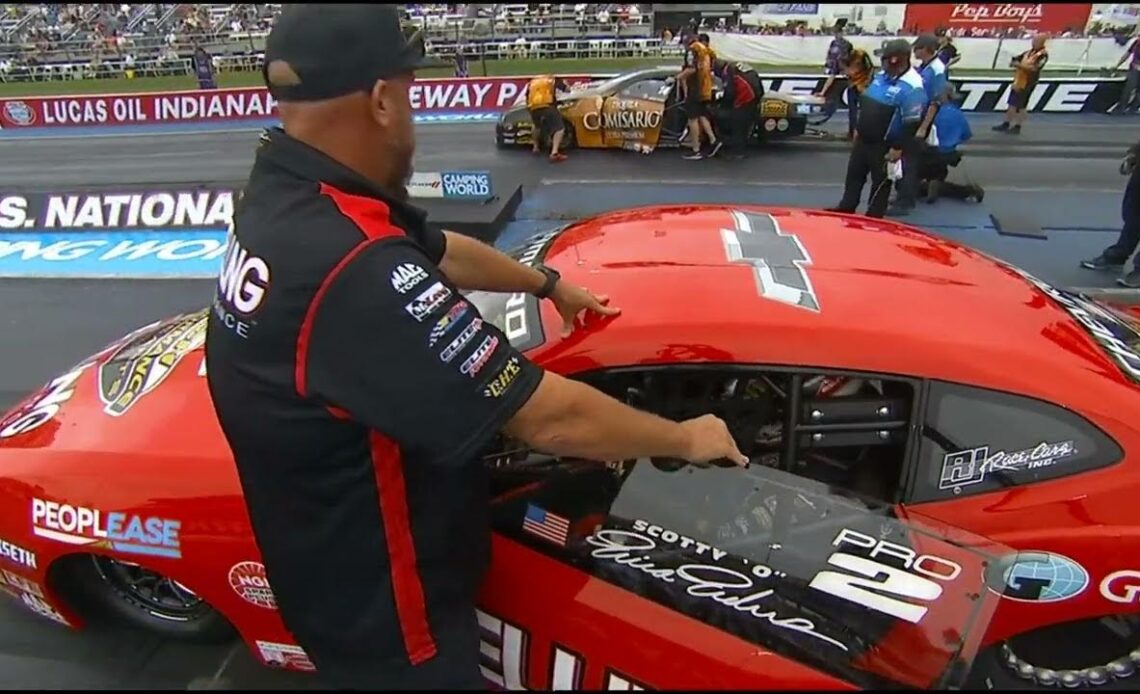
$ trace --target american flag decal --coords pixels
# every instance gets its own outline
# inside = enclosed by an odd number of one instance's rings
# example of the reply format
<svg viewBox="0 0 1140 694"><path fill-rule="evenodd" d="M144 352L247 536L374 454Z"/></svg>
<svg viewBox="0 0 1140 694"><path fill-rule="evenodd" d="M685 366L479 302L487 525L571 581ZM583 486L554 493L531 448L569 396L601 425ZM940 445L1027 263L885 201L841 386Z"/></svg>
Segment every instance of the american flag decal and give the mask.
<svg viewBox="0 0 1140 694"><path fill-rule="evenodd" d="M560 546L566 546L570 524L568 519L546 511L532 504L528 504L523 523L523 530Z"/></svg>

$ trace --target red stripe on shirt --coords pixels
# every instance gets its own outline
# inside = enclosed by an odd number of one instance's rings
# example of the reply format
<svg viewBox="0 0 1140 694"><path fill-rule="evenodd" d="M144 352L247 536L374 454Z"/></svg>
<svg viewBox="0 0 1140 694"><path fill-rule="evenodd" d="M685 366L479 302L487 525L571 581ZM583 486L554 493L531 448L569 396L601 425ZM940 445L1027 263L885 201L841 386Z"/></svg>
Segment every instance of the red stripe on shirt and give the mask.
<svg viewBox="0 0 1140 694"><path fill-rule="evenodd" d="M390 572L398 619L409 660L414 666L435 656L438 651L428 623L426 601L417 563L414 541L411 531L401 454L397 445L378 432L369 431L370 452L378 491L378 499L388 553ZM376 199L348 194L322 182L319 193L329 197L341 213L357 225L365 239L342 258L323 280L308 307L298 338L296 355L295 378L297 392L304 398L307 393L306 370L309 343L317 310L333 281L350 262L373 244L390 237L404 235L403 230L391 223L388 205ZM346 413L337 408L327 408L332 416L343 417Z"/></svg>
<svg viewBox="0 0 1140 694"><path fill-rule="evenodd" d="M426 603L418 569L414 542L411 532L400 450L394 442L376 432L370 432L370 443L388 552L393 593L404 643L411 663L417 665L435 656L438 652L428 624Z"/></svg>

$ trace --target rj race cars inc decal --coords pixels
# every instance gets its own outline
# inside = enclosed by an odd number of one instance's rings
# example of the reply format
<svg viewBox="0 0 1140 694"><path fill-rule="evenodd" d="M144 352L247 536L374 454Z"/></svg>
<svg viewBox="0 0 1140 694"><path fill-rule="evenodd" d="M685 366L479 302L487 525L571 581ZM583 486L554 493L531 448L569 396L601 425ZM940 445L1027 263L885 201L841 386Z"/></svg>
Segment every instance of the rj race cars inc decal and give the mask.
<svg viewBox="0 0 1140 694"><path fill-rule="evenodd" d="M991 566L986 575L988 588L1006 599L1022 602L1056 602L1069 599L1083 593L1090 583L1089 572L1077 562L1065 556L1049 552L1027 551L1005 557Z"/></svg>
<svg viewBox="0 0 1140 694"><path fill-rule="evenodd" d="M34 498L31 510L33 534L42 538L67 544L107 549L123 553L175 558L181 558L180 521L153 516L120 512L107 512L97 509Z"/></svg>
<svg viewBox="0 0 1140 694"><path fill-rule="evenodd" d="M242 599L251 604L267 609L276 609L276 600L269 583L264 565L258 562L247 561L236 564L229 571L228 580L231 587Z"/></svg>
<svg viewBox="0 0 1140 694"><path fill-rule="evenodd" d="M113 416L122 416L145 395L155 389L167 378L186 355L204 345L206 333L207 311L203 310L184 317L151 334L144 334L127 341L101 366L98 372L98 389L106 413Z"/></svg>
<svg viewBox="0 0 1140 694"><path fill-rule="evenodd" d="M806 268L811 265L811 259L798 237L782 230L774 217L767 214L739 211L733 211L734 229L720 229L728 261L752 264L759 294L765 298L815 312L820 312L820 305Z"/></svg>
<svg viewBox="0 0 1140 694"><path fill-rule="evenodd" d="M952 452L945 455L940 476L939 489L955 489L984 482L989 475L1002 472L1011 473L1050 467L1079 453L1073 440L1058 442L1041 442L1035 446L1016 451L991 451L989 445L968 450Z"/></svg>
<svg viewBox="0 0 1140 694"><path fill-rule="evenodd" d="M761 563L745 561L722 550L643 520L634 520L632 530L599 529L585 541L594 548L590 553L591 557L641 572L653 580L683 586L687 596L716 603L733 611L764 622L775 628L798 633L833 648L849 651L846 644L818 630L814 621L808 617L783 615L767 601L775 592L772 586L786 576ZM674 545L691 549L696 555L693 561L669 561L670 554L660 552L659 546Z"/></svg>
<svg viewBox="0 0 1140 694"><path fill-rule="evenodd" d="M942 595L944 585L955 580L962 572L962 566L948 559L926 554L918 554L910 548L845 528L837 534L832 544L838 551L832 553L827 561L831 568L818 572L810 582L809 587L911 623L918 623L928 612L930 604ZM844 551L850 547L870 551L866 557Z"/></svg>
<svg viewBox="0 0 1140 694"><path fill-rule="evenodd" d="M16 411L7 420L0 420L0 439L10 438L33 431L50 421L58 414L62 406L71 399L75 391L75 384L86 369L92 365L88 362L51 381L40 395L28 405Z"/></svg>

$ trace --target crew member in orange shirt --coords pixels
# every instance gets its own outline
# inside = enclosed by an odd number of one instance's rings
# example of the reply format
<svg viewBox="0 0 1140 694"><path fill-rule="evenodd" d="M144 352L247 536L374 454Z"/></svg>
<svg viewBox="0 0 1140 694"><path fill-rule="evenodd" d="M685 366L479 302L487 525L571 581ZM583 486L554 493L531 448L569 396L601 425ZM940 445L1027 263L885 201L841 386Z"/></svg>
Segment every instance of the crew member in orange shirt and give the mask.
<svg viewBox="0 0 1140 694"><path fill-rule="evenodd" d="M713 97L713 84L711 52L707 45L700 42L697 36L690 34L684 39L687 49L683 69L676 77L688 122L691 144L691 153L684 156L685 159L698 160L706 157L701 150L701 131L708 137L710 148L707 157L714 157L722 146L713 129L710 116Z"/></svg>
<svg viewBox="0 0 1140 694"><path fill-rule="evenodd" d="M559 151L565 132L565 123L556 105L557 92L568 92L568 87L562 79L549 75L542 75L534 78L529 82L527 89L527 105L533 124L532 136L533 144L532 151L536 154L540 153L542 145L549 136L552 140L550 161L563 161L567 156Z"/></svg>
<svg viewBox="0 0 1140 694"><path fill-rule="evenodd" d="M1009 100L1009 107L1001 124L992 128L996 131L1012 134L1020 134L1022 125L1026 119L1030 96L1037 84L1042 70L1047 63L1049 55L1046 47L1047 35L1039 34L1032 38L1032 47L1027 51L1011 59L1010 64L1016 69Z"/></svg>

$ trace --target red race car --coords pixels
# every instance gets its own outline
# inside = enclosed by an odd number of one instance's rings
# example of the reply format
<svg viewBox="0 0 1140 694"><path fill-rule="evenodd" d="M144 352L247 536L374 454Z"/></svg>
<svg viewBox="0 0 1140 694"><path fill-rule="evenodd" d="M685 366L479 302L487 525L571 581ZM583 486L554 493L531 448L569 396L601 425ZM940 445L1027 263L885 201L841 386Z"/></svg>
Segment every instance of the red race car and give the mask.
<svg viewBox="0 0 1140 694"><path fill-rule="evenodd" d="M561 340L554 308L524 295L468 294L484 315L544 368L586 381L635 406L676 419L713 411L727 421L752 466L696 468L668 458L599 462L552 458L501 438L485 454L494 479L494 560L481 598L483 672L490 683L506 688L745 688L824 689L986 686L1096 686L1134 688L1140 684L1140 459L1140 314L1051 286L1001 261L898 223L814 211L702 205L642 208L611 213L533 238L516 257L546 262L568 279L609 295L624 313ZM313 668L282 623L248 523L237 476L209 403L203 369L204 311L143 327L59 376L0 419L0 587L41 615L73 627L107 613L164 634L200 640L240 637L265 664L302 671Z"/></svg>

